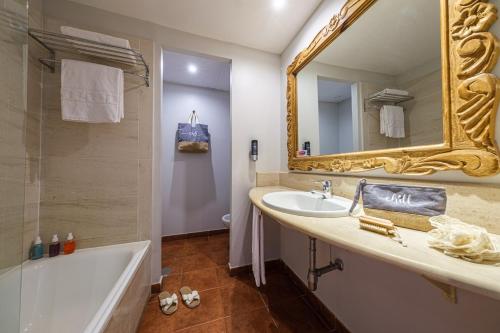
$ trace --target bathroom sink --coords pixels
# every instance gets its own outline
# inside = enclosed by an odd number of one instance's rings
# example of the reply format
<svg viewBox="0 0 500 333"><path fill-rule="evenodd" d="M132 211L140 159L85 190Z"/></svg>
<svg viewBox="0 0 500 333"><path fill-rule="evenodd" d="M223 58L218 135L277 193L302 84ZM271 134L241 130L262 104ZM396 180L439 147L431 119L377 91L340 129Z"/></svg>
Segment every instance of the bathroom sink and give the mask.
<svg viewBox="0 0 500 333"><path fill-rule="evenodd" d="M331 218L348 216L352 201L343 197L333 196L331 198L323 199L321 195L315 193L296 191L285 191L281 192L275 192L264 195L262 199L265 205L269 207L283 212L301 216Z"/></svg>

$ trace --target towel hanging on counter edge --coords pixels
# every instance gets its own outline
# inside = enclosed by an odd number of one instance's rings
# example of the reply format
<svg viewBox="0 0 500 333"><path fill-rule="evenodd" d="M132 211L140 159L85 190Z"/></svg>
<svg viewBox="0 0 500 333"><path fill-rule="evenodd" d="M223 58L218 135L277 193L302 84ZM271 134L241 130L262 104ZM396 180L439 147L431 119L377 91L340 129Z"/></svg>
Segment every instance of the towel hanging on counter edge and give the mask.
<svg viewBox="0 0 500 333"><path fill-rule="evenodd" d="M264 243L264 229L263 215L260 209L253 205L252 233L252 269L255 281L257 287L260 287L261 284L266 285L265 270Z"/></svg>
<svg viewBox="0 0 500 333"><path fill-rule="evenodd" d="M179 123L177 131L177 147L179 151L184 152L197 153L201 153L208 152L210 140L210 135L208 129L208 125L202 124L199 123L199 120L195 110L193 110L188 119L188 123Z"/></svg>

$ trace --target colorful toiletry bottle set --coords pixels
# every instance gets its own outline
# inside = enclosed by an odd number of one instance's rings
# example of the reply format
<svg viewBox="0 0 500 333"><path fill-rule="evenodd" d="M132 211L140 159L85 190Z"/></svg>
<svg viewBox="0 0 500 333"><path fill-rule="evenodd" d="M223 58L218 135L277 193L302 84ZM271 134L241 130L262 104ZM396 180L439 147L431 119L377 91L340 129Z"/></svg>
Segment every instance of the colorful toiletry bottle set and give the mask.
<svg viewBox="0 0 500 333"><path fill-rule="evenodd" d="M36 260L42 258L44 253L43 248L43 244L39 235L36 240L33 244L30 250L30 260ZM48 246L48 251L49 257L54 257L59 255L61 251L61 244L58 238L58 234L54 234L51 241ZM65 255L71 254L75 251L76 247L76 242L75 242L73 234L69 233L66 240L63 244L62 249Z"/></svg>

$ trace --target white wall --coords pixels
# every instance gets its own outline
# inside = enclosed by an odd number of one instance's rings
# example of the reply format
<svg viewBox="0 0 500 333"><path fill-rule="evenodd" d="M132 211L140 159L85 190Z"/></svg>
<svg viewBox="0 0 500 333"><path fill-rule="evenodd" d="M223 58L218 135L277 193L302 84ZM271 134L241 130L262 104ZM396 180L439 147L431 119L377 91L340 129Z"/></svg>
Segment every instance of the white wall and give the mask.
<svg viewBox="0 0 500 333"><path fill-rule="evenodd" d="M319 126L320 154L331 154L338 153L338 148L339 144L338 139L338 104L331 102L319 102L318 106Z"/></svg>
<svg viewBox="0 0 500 333"><path fill-rule="evenodd" d="M231 203L232 223L230 247L230 265L235 267L251 263L250 232L251 213L248 192L255 184L256 171L277 171L280 166L280 125L280 56L179 31L154 24L62 0L46 0L46 10L53 15L61 16L76 24L94 26L103 31L117 31L153 40L155 44L155 62L150 69L161 74L161 49L178 50L230 59L232 63L231 84L232 149L231 154L232 167L231 184ZM161 174L159 160L161 143L160 128L162 89L158 74L154 87L155 91L154 108L155 139L152 144L155 163L153 167L153 184L155 184L153 202L153 246L152 261L153 265L152 278L157 281L160 275L161 243L161 202L158 201L160 189L157 185ZM259 161L254 163L249 160L250 139L259 139ZM279 252L279 237L273 238L270 232L268 239L271 248L270 253Z"/></svg>
<svg viewBox="0 0 500 333"><path fill-rule="evenodd" d="M353 112L358 112L351 107L351 100L350 98L337 103L327 102L318 102L318 112L320 148L320 155L350 152L353 150Z"/></svg>
<svg viewBox="0 0 500 333"><path fill-rule="evenodd" d="M353 112L355 112L352 107L351 97L349 99L339 102L337 110L338 114L338 135L339 153L353 152Z"/></svg>
<svg viewBox="0 0 500 333"><path fill-rule="evenodd" d="M296 91L298 92L297 99L298 116L298 137L299 149L302 149L304 142L310 141L311 153L312 156L320 154L320 133L318 101L318 77L316 72L307 67L297 76L297 85L301 87Z"/></svg>
<svg viewBox="0 0 500 333"><path fill-rule="evenodd" d="M224 214L229 213L230 199L230 176L231 172L230 147L231 138L230 127L230 93L225 91L169 83L165 82L163 88L162 127L162 163L161 163L163 199L162 235L173 235L220 229L224 228L221 218ZM196 110L202 124L208 125L211 141L208 153L183 153L178 151L176 145L176 133L178 123L186 123L192 110Z"/></svg>
<svg viewBox="0 0 500 333"><path fill-rule="evenodd" d="M478 332L485 333L499 332L500 320L498 314L500 303L489 298L460 290L458 292L458 304L451 304L444 300L439 290L417 275L384 263L337 248L333 248L334 255L343 258L345 265L345 271L330 273L320 278L318 289L315 293L353 333L397 333L401 332L416 333L424 332L435 333L449 332L460 333ZM328 23L334 13L336 13L345 1L341 0L324 0L317 10L282 55L282 125L281 167L283 171L287 171L286 130L286 69L296 55L307 46L321 28ZM282 227L281 238L281 256L288 266L305 282L308 264L307 260L308 246L307 236ZM458 181L470 181L479 182L477 178L466 177L460 172L449 172L430 177L418 177L418 179L444 179ZM320 242L318 252L319 257L318 265L328 264L329 246ZM368 175L389 176L381 171L363 173ZM498 177L491 177L483 182L498 181ZM494 29L500 35L497 22ZM358 178L364 174L357 173Z"/></svg>

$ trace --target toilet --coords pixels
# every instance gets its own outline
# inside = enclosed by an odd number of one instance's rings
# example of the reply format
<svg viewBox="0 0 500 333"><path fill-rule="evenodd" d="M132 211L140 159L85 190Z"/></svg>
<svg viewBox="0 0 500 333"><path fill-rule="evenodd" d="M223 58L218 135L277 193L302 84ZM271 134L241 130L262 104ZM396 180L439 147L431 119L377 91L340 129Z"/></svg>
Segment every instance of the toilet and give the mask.
<svg viewBox="0 0 500 333"><path fill-rule="evenodd" d="M230 214L226 214L222 217L222 221L225 227L229 229L231 224L231 219Z"/></svg>

